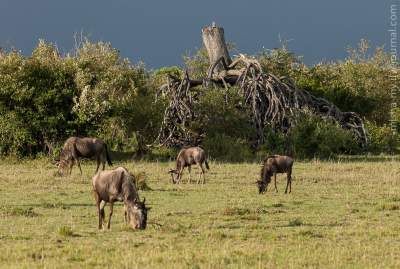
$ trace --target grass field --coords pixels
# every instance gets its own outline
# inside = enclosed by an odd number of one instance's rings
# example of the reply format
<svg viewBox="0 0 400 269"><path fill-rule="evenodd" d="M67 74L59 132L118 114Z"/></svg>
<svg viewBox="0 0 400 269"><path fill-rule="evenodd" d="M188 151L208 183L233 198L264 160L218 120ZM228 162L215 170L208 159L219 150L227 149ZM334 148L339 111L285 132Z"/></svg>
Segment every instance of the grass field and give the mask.
<svg viewBox="0 0 400 269"><path fill-rule="evenodd" d="M145 171L152 191L140 192L152 208L148 215L150 223L145 231L133 231L125 227L121 203L115 206L111 230L98 230L96 210L91 190L91 175L95 168L92 162L83 164L84 176L80 175L75 168L70 178L53 177L55 167L43 160L16 162L0 161L0 268L400 268L400 165L398 161L350 162L296 162L294 168L294 178L291 195L284 195L285 179L283 175L278 176L279 193L273 192L271 187L265 195L259 195L254 183L259 173L259 163L227 164L210 162L211 170L206 174L207 184L203 186L192 184L173 185L168 183L168 168L172 167L172 163L129 162L117 163L135 172Z"/></svg>

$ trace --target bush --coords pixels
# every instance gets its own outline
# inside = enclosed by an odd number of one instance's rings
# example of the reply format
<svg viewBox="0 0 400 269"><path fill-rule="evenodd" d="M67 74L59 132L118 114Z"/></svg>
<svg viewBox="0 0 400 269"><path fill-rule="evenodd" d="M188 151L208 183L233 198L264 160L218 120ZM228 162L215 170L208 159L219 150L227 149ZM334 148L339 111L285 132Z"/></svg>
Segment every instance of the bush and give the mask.
<svg viewBox="0 0 400 269"><path fill-rule="evenodd" d="M73 57L69 55L61 56L54 45L41 40L30 57L26 57L17 52L0 52L0 123L3 128L0 132L0 154L34 155L43 151L47 153L53 153L57 151L57 147L69 136L103 136L118 149L132 147L131 139L135 139L136 131L144 129L146 136L158 126L149 118L159 111L153 112L155 105L150 105L150 100L154 100L154 94L148 92L147 81L149 76L142 65L132 66L127 59L121 59L119 52L108 43L91 43L87 40L78 48ZM137 110L145 112L140 114Z"/></svg>
<svg viewBox="0 0 400 269"><path fill-rule="evenodd" d="M202 145L206 151L208 155L212 157L217 159L226 161L239 162L253 159L254 154L251 152L248 141L238 138L231 137L224 134L216 134L213 136L208 136L204 141Z"/></svg>
<svg viewBox="0 0 400 269"><path fill-rule="evenodd" d="M285 45L282 49L265 50L259 53L257 57L261 64L264 71L273 73L278 76L283 76L291 78L299 87L309 91L316 96L325 98L333 103L344 111L351 111L356 112L367 119L378 123L382 125L388 122L390 114L390 103L392 102L390 93L392 84L394 83L390 76L392 68L390 54L386 53L382 47L378 47L373 51L371 51L368 41L361 39L357 48L348 48L348 57L343 61L330 62L320 63L313 66L308 66L303 63L301 58L288 51ZM399 96L397 96L397 103L400 102Z"/></svg>
<svg viewBox="0 0 400 269"><path fill-rule="evenodd" d="M274 131L272 128L265 128L264 133L264 139L265 139L264 143L257 152L257 159L263 160L265 157L270 155L277 154L283 155L290 154L291 152L291 146L287 136L283 133Z"/></svg>
<svg viewBox="0 0 400 269"><path fill-rule="evenodd" d="M61 136L65 136L71 128L75 128L72 123L73 117L70 112L72 108L72 97L76 89L73 78L75 72L70 58L64 58L60 57L55 47L41 40L38 46L33 52L31 57L24 57L16 52L4 53L0 53L0 109L4 114L11 113L7 115L3 116L3 120L8 120L8 130L13 129L18 135L12 138L14 146L10 147L8 142L2 140L1 148L8 148L8 152L19 155L34 154L43 150L46 144L50 144Z"/></svg>
<svg viewBox="0 0 400 269"><path fill-rule="evenodd" d="M35 141L30 132L28 128L17 114L13 112L8 112L4 111L0 116L0 155L17 155L19 158L25 155L29 155L32 153L32 149L35 145Z"/></svg>
<svg viewBox="0 0 400 269"><path fill-rule="evenodd" d="M199 105L193 109L200 115L199 121L195 123L199 129L204 130L207 135L213 137L217 137L223 134L227 136L238 138L249 141L248 145L250 146L252 141L255 137L255 129L249 119L249 114L242 107L243 100L236 88L231 88L227 91L224 89L216 88L207 90L200 98Z"/></svg>
<svg viewBox="0 0 400 269"><path fill-rule="evenodd" d="M389 119L390 113L391 93L390 95L392 81L390 80L391 67L390 55L384 52L383 48L379 47L370 53L368 41L361 40L358 47L348 49L349 55L345 61L318 64L309 68L304 68L299 72L295 73L295 79L299 87L306 89L314 94L325 98L332 102L344 111L351 111L356 112L367 119L382 124L387 123Z"/></svg>
<svg viewBox="0 0 400 269"><path fill-rule="evenodd" d="M399 135L394 135L390 127L386 125L380 127L372 122L367 122L366 127L369 133L370 142L368 146L368 151L372 153L378 154L383 153L394 153L398 151L400 146L399 139Z"/></svg>
<svg viewBox="0 0 400 269"><path fill-rule="evenodd" d="M298 124L291 129L288 135L288 141L292 148L294 156L301 158L314 158L312 157L328 158L341 153L356 153L358 146L354 136L351 131L342 129L338 124L329 120L324 120L319 117L306 112L300 114L297 123Z"/></svg>

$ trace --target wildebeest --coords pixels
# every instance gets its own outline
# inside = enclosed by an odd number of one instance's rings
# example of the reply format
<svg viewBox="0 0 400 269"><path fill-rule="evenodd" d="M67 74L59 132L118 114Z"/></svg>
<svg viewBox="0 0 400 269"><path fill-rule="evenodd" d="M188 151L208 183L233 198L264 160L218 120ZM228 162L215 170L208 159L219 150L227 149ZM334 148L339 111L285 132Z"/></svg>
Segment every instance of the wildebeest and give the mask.
<svg viewBox="0 0 400 269"><path fill-rule="evenodd" d="M172 179L172 183L178 183L179 185L181 179L184 168L188 167L189 174L189 178L188 182L191 183L191 165L198 164L201 170L201 172L198 177L197 184L201 183L200 182L201 176L203 176L203 180L202 182L204 185L205 181L203 164L204 162L206 167L209 171L209 166L206 157L205 151L200 147L192 147L188 148L182 149L179 153L177 157L176 164L176 168L169 171L171 175Z"/></svg>
<svg viewBox="0 0 400 269"><path fill-rule="evenodd" d="M111 219L113 212L113 204L117 201L122 201L124 204L125 221L134 229L145 229L147 224L147 211L150 209L145 207L145 199L141 202L135 186L135 179L128 171L128 170L122 167L119 167L113 170L101 171L95 175L92 179L93 188L99 220L99 224L98 228L102 229L105 217L104 207L108 203L110 203L110 210L107 228L110 229Z"/></svg>
<svg viewBox="0 0 400 269"><path fill-rule="evenodd" d="M275 188L276 192L278 192L276 181L276 173L287 173L287 183L285 193L287 193L289 186L289 193L291 193L291 182L292 178L291 177L293 164L294 160L292 157L279 155L273 155L268 157L264 161L263 166L260 174L261 180L257 181L259 192L261 194L265 192L270 181L272 176L274 176Z"/></svg>
<svg viewBox="0 0 400 269"><path fill-rule="evenodd" d="M76 161L82 175L82 170L80 164L79 158L83 157L88 158L95 158L97 162L96 174L99 168L101 162L102 166L102 169L105 170L105 165L106 159L110 167L112 164L107 147L107 146L102 140L95 138L90 138L86 137L82 138L76 137L69 137L66 141L60 154L60 160L58 166L58 173L63 175L67 167L69 170L69 174L71 174L73 166Z"/></svg>

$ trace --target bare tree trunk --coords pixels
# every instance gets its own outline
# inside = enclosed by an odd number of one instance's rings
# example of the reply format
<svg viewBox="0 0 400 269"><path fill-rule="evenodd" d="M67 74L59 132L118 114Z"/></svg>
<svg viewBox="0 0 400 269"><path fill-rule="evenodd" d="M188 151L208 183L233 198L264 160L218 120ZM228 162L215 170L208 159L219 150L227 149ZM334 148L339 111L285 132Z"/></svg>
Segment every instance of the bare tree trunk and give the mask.
<svg viewBox="0 0 400 269"><path fill-rule="evenodd" d="M222 57L224 58L226 65L229 65L232 61L229 55L227 47L225 42L224 35L224 28L216 26L213 22L213 25L204 27L202 30L202 36L203 42L208 54L210 63L210 67L217 61ZM223 70L225 70L224 66L219 62L214 69L215 72L218 73Z"/></svg>

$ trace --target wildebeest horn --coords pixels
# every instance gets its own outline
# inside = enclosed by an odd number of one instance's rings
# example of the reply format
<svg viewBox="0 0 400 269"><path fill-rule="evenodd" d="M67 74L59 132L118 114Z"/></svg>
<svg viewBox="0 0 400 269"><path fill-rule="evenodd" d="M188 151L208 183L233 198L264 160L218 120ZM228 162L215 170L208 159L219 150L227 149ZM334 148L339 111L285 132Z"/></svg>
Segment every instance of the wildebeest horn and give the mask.
<svg viewBox="0 0 400 269"><path fill-rule="evenodd" d="M171 169L167 172L171 174L176 172L175 171L174 169L173 169Z"/></svg>
<svg viewBox="0 0 400 269"><path fill-rule="evenodd" d="M144 196L143 203L144 205L145 203L146 198Z"/></svg>

